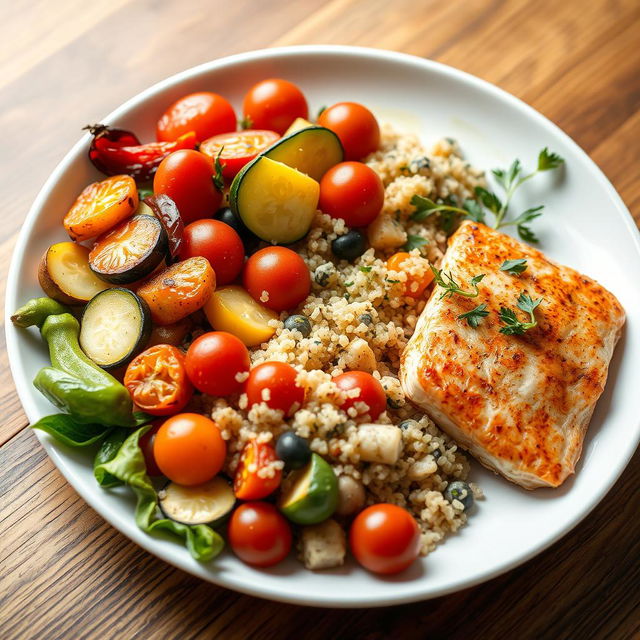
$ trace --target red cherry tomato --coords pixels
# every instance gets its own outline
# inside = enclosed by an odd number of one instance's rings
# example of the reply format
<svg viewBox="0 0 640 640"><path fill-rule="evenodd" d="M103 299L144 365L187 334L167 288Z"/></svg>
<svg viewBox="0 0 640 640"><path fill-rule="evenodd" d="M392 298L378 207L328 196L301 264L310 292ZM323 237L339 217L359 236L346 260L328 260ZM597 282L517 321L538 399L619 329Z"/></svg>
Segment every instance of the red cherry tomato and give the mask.
<svg viewBox="0 0 640 640"><path fill-rule="evenodd" d="M391 504L376 504L365 509L357 515L351 527L349 538L350 548L359 563L372 572L382 574L394 574L406 569L418 556L420 548L420 530L415 520L407 510Z"/></svg>
<svg viewBox="0 0 640 640"><path fill-rule="evenodd" d="M213 161L207 156L195 150L181 150L170 154L161 162L154 177L153 188L155 194L164 194L168 196L174 201L185 224L192 222L198 219L211 216L219 207L222 199L222 195L215 186L213 180L214 170Z"/></svg>
<svg viewBox="0 0 640 640"><path fill-rule="evenodd" d="M234 492L237 498L244 500L258 500L264 498L273 492L280 485L282 474L280 469L274 471L272 476L261 476L265 469L278 459L274 447L267 443L258 442L254 439L247 443L243 449L234 478Z"/></svg>
<svg viewBox="0 0 640 640"><path fill-rule="evenodd" d="M156 434L164 422L164 419L160 419L152 422L152 428L140 437L138 443L144 457L147 475L155 477L162 475L162 472L157 465L153 450Z"/></svg>
<svg viewBox="0 0 640 640"><path fill-rule="evenodd" d="M214 331L199 336L190 346L186 355L186 368L188 376L195 387L200 391L207 394L217 396L226 396L240 391L242 387L242 381L238 381L237 376L250 370L250 360L249 353L245 345L236 337L232 334L220 331Z"/></svg>
<svg viewBox="0 0 640 640"><path fill-rule="evenodd" d="M235 113L229 102L220 95L210 92L199 92L182 97L169 107L161 117L157 124L156 134L159 141L174 141L180 136L194 130L197 140L202 141L217 134L236 130L237 121Z"/></svg>
<svg viewBox="0 0 640 640"><path fill-rule="evenodd" d="M252 159L280 138L279 134L273 131L248 129L248 130L225 133L210 138L201 143L199 150L214 160L219 157L222 167L222 173L224 177L230 180Z"/></svg>
<svg viewBox="0 0 640 640"><path fill-rule="evenodd" d="M184 413L173 416L165 421L157 432L153 446L154 458L159 468L165 476L175 483L188 486L201 484L213 478L222 468L226 454L226 445L215 422L200 414Z"/></svg>
<svg viewBox="0 0 640 640"><path fill-rule="evenodd" d="M359 416L368 414L373 421L386 410L386 394L380 382L370 374L362 371L349 371L334 378L333 381L338 387L344 391L349 391L355 389L360 389L359 395L353 398L348 398L340 407L345 411L352 407L358 402L364 402L370 409L366 412L359 412Z"/></svg>
<svg viewBox="0 0 640 640"><path fill-rule="evenodd" d="M286 558L291 548L292 539L291 528L286 520L273 505L265 502L250 502L237 507L230 520L228 530L229 542L234 553L245 563L260 567L266 567L274 565Z"/></svg>
<svg viewBox="0 0 640 640"><path fill-rule="evenodd" d="M299 88L291 82L280 79L268 79L258 83L251 88L244 98L243 107L244 118L249 121L251 128L272 130L283 134L295 119L299 117L307 119L308 115L308 108L306 100Z"/></svg>
<svg viewBox="0 0 640 640"><path fill-rule="evenodd" d="M364 163L350 161L337 164L326 172L320 183L319 209L335 218L342 218L349 227L362 227L368 225L380 214L384 201L384 185L376 172Z"/></svg>
<svg viewBox="0 0 640 640"><path fill-rule="evenodd" d="M211 219L202 219L191 223L185 227L180 251L180 259L184 260L191 257L199 256L207 258L215 272L217 285L224 285L234 281L240 273L243 267L245 250L241 239L235 230L225 223Z"/></svg>
<svg viewBox="0 0 640 640"><path fill-rule="evenodd" d="M270 408L282 410L286 417L293 414L304 403L304 389L296 384L296 380L298 373L295 368L285 363L273 361L263 363L253 368L245 384L244 391L247 395L249 407L264 401Z"/></svg>
<svg viewBox="0 0 640 640"><path fill-rule="evenodd" d="M377 149L380 144L380 132L378 123L374 115L366 108L358 103L348 102L342 102L325 109L318 118L318 124L331 130L338 136L344 148L346 160L360 160Z"/></svg>
<svg viewBox="0 0 640 640"><path fill-rule="evenodd" d="M311 283L309 271L303 259L295 252L284 247L275 246L262 249L253 254L246 263L243 274L243 284L252 297L269 308L278 311L282 311L294 308L307 298L311 288ZM265 301L264 291L269 298Z"/></svg>

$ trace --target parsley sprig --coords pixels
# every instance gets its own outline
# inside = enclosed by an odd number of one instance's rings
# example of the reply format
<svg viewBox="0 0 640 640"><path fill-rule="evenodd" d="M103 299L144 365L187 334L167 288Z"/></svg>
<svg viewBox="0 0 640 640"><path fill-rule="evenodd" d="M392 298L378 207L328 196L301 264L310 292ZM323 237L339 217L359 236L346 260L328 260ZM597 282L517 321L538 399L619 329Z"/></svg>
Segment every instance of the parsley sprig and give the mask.
<svg viewBox="0 0 640 640"><path fill-rule="evenodd" d="M489 313L486 309L487 306L486 303L482 303L473 309L467 312L458 315L458 319L465 319L470 327L475 328L479 326L481 319L489 315Z"/></svg>
<svg viewBox="0 0 640 640"><path fill-rule="evenodd" d="M518 275L524 272L527 268L527 259L512 259L510 260L505 260L501 266L499 271L503 271L514 275Z"/></svg>
<svg viewBox="0 0 640 640"><path fill-rule="evenodd" d="M528 330L537 326L537 321L534 314L535 309L542 303L543 297L535 300L523 292L518 298L517 303L517 307L521 310L529 314L530 322L521 322L513 309L502 307L499 313L499 319L506 325L500 329L500 333L507 335L521 335Z"/></svg>
<svg viewBox="0 0 640 640"><path fill-rule="evenodd" d="M493 227L497 229L514 225L519 235L523 240L533 243L538 242L538 238L529 226L530 222L542 215L543 205L527 209L512 219L507 218L511 201L518 188L540 173L560 167L565 162L558 154L551 152L546 147L538 154L537 168L529 174L523 174L523 169L519 159L515 160L508 169L493 169L492 174L499 185L505 192L502 197L483 187L475 187L476 200L466 199L460 207L445 203L437 203L424 196L414 195L410 202L417 209L411 216L412 220L419 222L436 213L441 213L441 226L448 233L452 231L456 221L465 217L480 223L486 223L486 215L489 211L494 217Z"/></svg>
<svg viewBox="0 0 640 640"><path fill-rule="evenodd" d="M430 265L436 284L445 290L440 296L439 300L447 297L451 297L456 294L466 297L472 298L479 296L478 283L484 278L485 274L476 275L469 280L471 286L473 291L464 290L456 281L451 273L447 273Z"/></svg>

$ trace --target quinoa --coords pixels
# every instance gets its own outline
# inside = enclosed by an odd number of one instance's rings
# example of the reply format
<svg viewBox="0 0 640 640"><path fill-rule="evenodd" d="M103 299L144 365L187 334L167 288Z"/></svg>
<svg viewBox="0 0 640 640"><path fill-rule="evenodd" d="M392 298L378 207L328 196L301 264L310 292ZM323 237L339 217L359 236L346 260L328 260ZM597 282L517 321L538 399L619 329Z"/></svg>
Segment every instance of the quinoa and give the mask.
<svg viewBox="0 0 640 640"><path fill-rule="evenodd" d="M290 416L268 407L269 393L263 391L262 402L249 408L245 394L229 400L207 398L211 418L218 424L229 449L225 471L232 476L237 467L241 451L248 441L273 442L288 429L308 440L312 450L325 458L338 476L347 474L364 483L367 504L386 502L404 507L414 515L421 529L421 553L428 554L447 533L455 531L466 522L467 515L458 501L448 502L442 494L452 480L467 480L470 465L453 440L407 402L397 376L401 355L425 305L429 292L417 296L417 283L428 274L431 265L438 267L446 250L447 236L438 213L421 222L413 221L411 199L415 194L458 205L474 195L475 186L484 186L483 173L467 165L456 142L443 139L428 153L415 135L399 133L387 125L382 128L381 148L365 160L380 176L386 189L383 209L378 219L368 227L369 249L354 262L338 261L331 251L331 242L348 231L344 221L317 211L309 234L292 248L301 255L311 272L311 295L293 312L308 317L312 330L306 338L299 330L284 328L285 313L270 323L276 329L272 338L250 352L253 366L268 361L288 362L298 370L297 383L305 389L305 404ZM374 421L381 425L401 425L402 453L394 465L361 461L358 443L359 412L369 408L360 402L346 412L338 406L358 391L344 392L332 381L335 376L355 368L369 371L381 382L387 396L388 409ZM387 268L386 259L400 250L409 236L418 236L426 242L418 249L412 249L399 271ZM260 472L268 477L283 467L282 461L274 461ZM470 484L475 497L481 497L480 488ZM266 302L269 296L265 290L260 300Z"/></svg>

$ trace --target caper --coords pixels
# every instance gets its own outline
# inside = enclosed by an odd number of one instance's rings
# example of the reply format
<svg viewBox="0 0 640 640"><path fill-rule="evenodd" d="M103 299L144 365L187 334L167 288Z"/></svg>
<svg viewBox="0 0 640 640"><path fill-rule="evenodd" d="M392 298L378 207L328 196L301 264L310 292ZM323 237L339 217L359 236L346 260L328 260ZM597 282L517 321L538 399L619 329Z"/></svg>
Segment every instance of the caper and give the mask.
<svg viewBox="0 0 640 640"><path fill-rule="evenodd" d="M470 509L474 503L474 498L473 493L469 485L462 481L454 481L449 483L444 492L444 498L450 502L457 500L463 505L464 510Z"/></svg>
<svg viewBox="0 0 640 640"><path fill-rule="evenodd" d="M311 332L311 324L308 318L303 315L297 314L288 316L284 323L284 328L292 331L299 331L302 335L305 338L309 336Z"/></svg>
<svg viewBox="0 0 640 640"><path fill-rule="evenodd" d="M361 315L358 318L359 323L366 324L364 325L369 326L373 323L373 319L370 313L365 313Z"/></svg>
<svg viewBox="0 0 640 640"><path fill-rule="evenodd" d="M314 279L317 284L323 287L328 286L330 278L330 274L327 269L322 267L318 267L314 274Z"/></svg>

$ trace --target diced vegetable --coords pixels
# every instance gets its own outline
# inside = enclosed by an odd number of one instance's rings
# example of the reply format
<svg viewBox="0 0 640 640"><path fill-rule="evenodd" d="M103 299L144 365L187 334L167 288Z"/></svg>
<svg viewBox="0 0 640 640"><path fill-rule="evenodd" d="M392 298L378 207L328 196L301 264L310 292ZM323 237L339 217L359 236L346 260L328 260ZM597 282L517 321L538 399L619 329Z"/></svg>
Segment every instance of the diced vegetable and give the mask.
<svg viewBox="0 0 640 640"><path fill-rule="evenodd" d="M276 244L289 244L299 240L307 234L317 207L319 195L319 183L302 173L286 165L263 156L259 156L254 160L246 165L233 181L229 197L232 210L255 235L268 242Z"/></svg>
<svg viewBox="0 0 640 640"><path fill-rule="evenodd" d="M358 429L358 444L360 455L360 459L366 462L379 463L390 465L394 465L398 460L402 451L402 433L401 429L395 426L386 424L373 424L369 423L360 425Z"/></svg>
<svg viewBox="0 0 640 640"><path fill-rule="evenodd" d="M301 117L297 117L291 124L284 134L283 138L288 136L297 131L308 128L316 126L313 123L306 119Z"/></svg>
<svg viewBox="0 0 640 640"><path fill-rule="evenodd" d="M142 279L154 271L165 258L167 251L167 236L161 223L156 217L147 215L137 215L123 222L107 233L97 239L89 255L89 267L102 280L115 284L128 284Z"/></svg>
<svg viewBox="0 0 640 640"><path fill-rule="evenodd" d="M353 370L357 370L371 373L377 369L377 364L374 352L366 341L360 338L354 338L346 348L342 358L345 368Z"/></svg>
<svg viewBox="0 0 640 640"><path fill-rule="evenodd" d="M160 508L165 516L177 522L189 525L206 524L213 526L221 524L231 513L235 505L236 500L232 488L224 478L218 476L203 484L195 486L184 486L169 482L158 494Z"/></svg>
<svg viewBox="0 0 640 640"><path fill-rule="evenodd" d="M402 226L391 216L387 214L380 214L367 228L367 235L369 243L373 248L381 250L394 249L403 246L407 241L407 235Z"/></svg>
<svg viewBox="0 0 640 640"><path fill-rule="evenodd" d="M138 207L138 193L134 179L125 175L117 175L89 185L81 193L64 218L63 223L65 228L72 239L81 242L88 240L104 233L133 214Z"/></svg>
<svg viewBox="0 0 640 640"><path fill-rule="evenodd" d="M362 482L349 475L344 474L338 478L338 490L339 496L338 505L336 509L336 514L343 516L349 516L361 511L365 504L365 490Z"/></svg>
<svg viewBox="0 0 640 640"><path fill-rule="evenodd" d="M320 570L334 568L343 565L346 553L346 535L341 526L335 520L329 519L321 523L303 527L300 538L300 547L302 559L305 567L310 570Z"/></svg>
<svg viewBox="0 0 640 640"><path fill-rule="evenodd" d="M322 177L329 169L342 161L344 156L342 146L336 134L326 128L317 126L311 126L295 131L276 142L262 153L263 156L282 163L299 171L319 182Z"/></svg>
<svg viewBox="0 0 640 640"><path fill-rule="evenodd" d="M123 365L145 346L151 331L151 318L147 305L132 291L120 288L112 288L97 294L86 306L83 313L79 339L82 349L90 359L104 369L112 369Z"/></svg>
<svg viewBox="0 0 640 640"><path fill-rule="evenodd" d="M215 329L233 334L241 340L247 346L255 346L267 341L275 332L275 327L269 326L269 322L279 319L277 314L256 301L241 286L228 286L215 291L204 307L204 312L211 326Z"/></svg>
<svg viewBox="0 0 640 640"><path fill-rule="evenodd" d="M402 273L405 267L403 266L407 260L420 261L423 265L424 269L422 275L408 275L405 285L405 295L416 298L421 297L425 290L431 283L435 277L429 266L429 262L423 258L412 258L410 254L406 252L399 252L392 255L387 261L387 269L398 273Z"/></svg>
<svg viewBox="0 0 640 640"><path fill-rule="evenodd" d="M287 479L288 489L281 497L279 504L282 513L290 520L298 524L313 524L321 522L333 515L338 503L338 481L331 466L319 454L313 453L310 461L302 470L294 471L291 477Z"/></svg>
<svg viewBox="0 0 640 640"><path fill-rule="evenodd" d="M201 257L193 257L170 266L153 277L139 288L137 293L149 306L153 321L160 325L169 325L177 322L204 306L211 296L216 284L214 271L208 261Z"/></svg>
<svg viewBox="0 0 640 640"><path fill-rule="evenodd" d="M68 241L52 245L45 253L40 263L38 274L40 284L44 292L50 297L60 302L73 305L85 303L102 290L108 289L110 285L99 278L92 272L89 266L89 250L85 247L74 242Z"/></svg>

